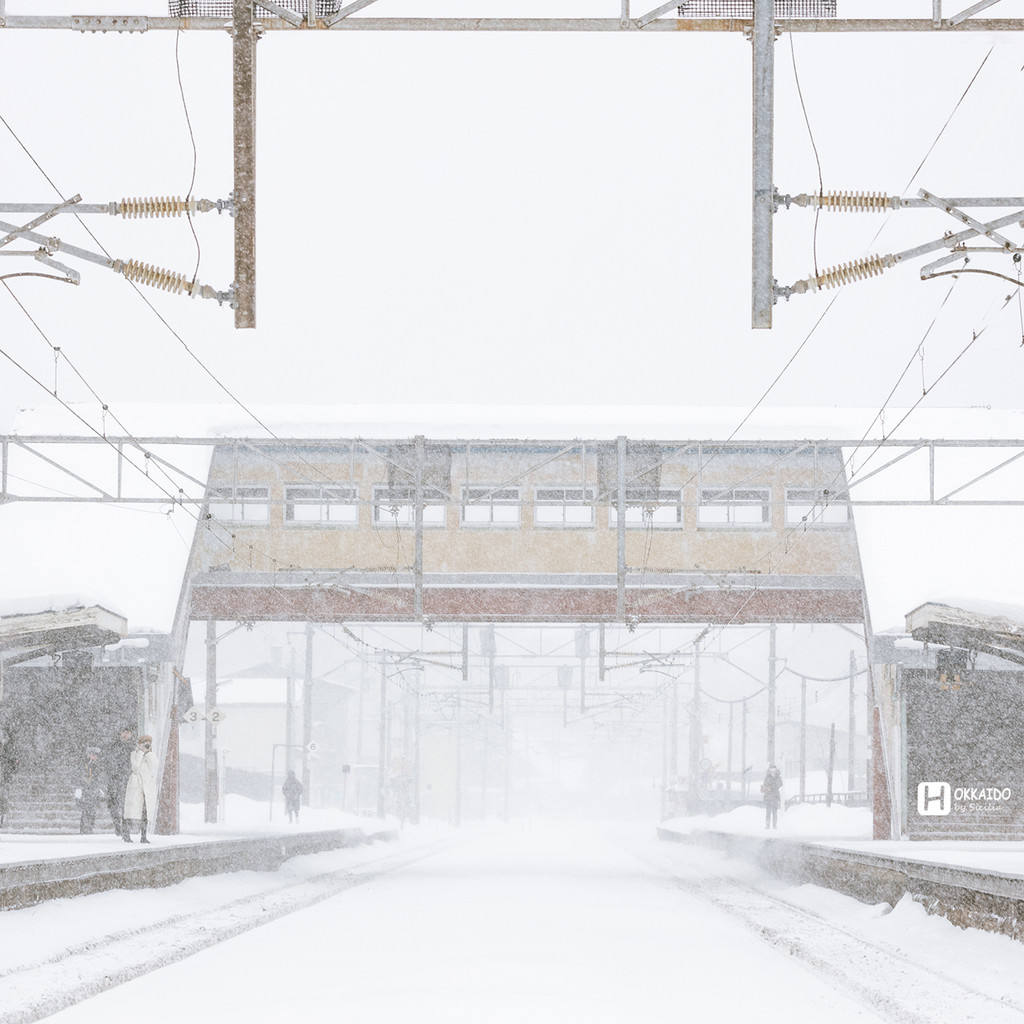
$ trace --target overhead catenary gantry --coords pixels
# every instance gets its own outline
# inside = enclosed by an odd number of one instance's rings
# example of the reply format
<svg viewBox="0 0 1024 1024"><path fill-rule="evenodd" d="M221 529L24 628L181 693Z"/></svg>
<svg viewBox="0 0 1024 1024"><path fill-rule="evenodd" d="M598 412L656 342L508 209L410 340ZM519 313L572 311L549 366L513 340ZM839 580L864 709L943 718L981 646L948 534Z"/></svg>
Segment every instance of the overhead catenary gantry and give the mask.
<svg viewBox="0 0 1024 1024"><path fill-rule="evenodd" d="M1023 206L1018 200L959 200L931 197L969 226L952 245L927 245L905 252L853 261L782 288L773 277L772 224L781 202L773 184L774 42L781 33L837 33L908 32L940 35L955 32L1016 33L1024 29L1024 19L977 17L1001 0L982 0L944 16L942 0L920 0L924 18L838 18L836 0L672 0L636 16L629 0L620 0L618 16L599 18L499 18L366 16L361 13L377 4L386 12L387 0L220 0L169 0L167 18L142 15L6 15L6 0L0 0L0 29L63 29L81 32L216 31L231 34L233 59L235 278L229 293L237 328L255 328L255 72L256 38L274 31L605 32L742 32L752 43L752 114L753 126L751 326L770 329L777 299L870 276L913 256L949 247L947 262L963 258L964 242L979 235L988 237L1000 227L1024 222L1024 210L990 221L965 220L960 206ZM973 250L1019 257L1021 246L1001 237L997 247ZM938 262L923 271L922 277L933 276Z"/></svg>

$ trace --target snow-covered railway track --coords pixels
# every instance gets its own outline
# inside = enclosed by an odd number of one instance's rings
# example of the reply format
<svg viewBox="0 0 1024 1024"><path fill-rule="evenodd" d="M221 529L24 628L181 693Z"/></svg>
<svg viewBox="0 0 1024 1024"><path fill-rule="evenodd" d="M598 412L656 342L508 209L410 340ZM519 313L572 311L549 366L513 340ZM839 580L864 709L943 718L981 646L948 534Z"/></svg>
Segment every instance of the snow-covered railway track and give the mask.
<svg viewBox="0 0 1024 1024"><path fill-rule="evenodd" d="M92 937L42 958L17 962L17 950L6 950L0 974L0 1024L28 1024L154 970L183 959L281 917L302 910L356 886L435 855L455 844L451 839L415 848L366 858L355 863L209 906L197 912L170 915L149 921L143 926L104 933L100 927Z"/></svg>
<svg viewBox="0 0 1024 1024"><path fill-rule="evenodd" d="M771 881L762 886L708 868L706 860L696 867L679 858L656 856L633 849L629 852L660 872L666 872L673 885L695 898L712 905L753 932L773 948L801 961L807 969L894 1024L933 1024L939 1018L965 1024L1023 1024L1024 1005L1008 998L999 1000L952 974L949 963L937 965L890 945L876 942L771 890Z"/></svg>

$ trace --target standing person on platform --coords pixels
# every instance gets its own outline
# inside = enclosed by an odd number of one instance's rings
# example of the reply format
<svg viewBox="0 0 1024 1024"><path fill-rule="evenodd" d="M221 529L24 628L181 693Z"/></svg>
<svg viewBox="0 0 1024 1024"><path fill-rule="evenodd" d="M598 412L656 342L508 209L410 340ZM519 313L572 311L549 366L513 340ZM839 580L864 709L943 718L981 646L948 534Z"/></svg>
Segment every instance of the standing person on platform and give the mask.
<svg viewBox="0 0 1024 1024"><path fill-rule="evenodd" d="M285 800L285 809L290 824L294 814L294 820L298 824L300 805L300 798L303 791L303 787L296 777L294 771L289 771L288 776L282 788Z"/></svg>
<svg viewBox="0 0 1024 1024"><path fill-rule="evenodd" d="M152 749L152 736L140 735L136 750L131 753L131 771L126 788L124 800L124 819L141 822L141 843L148 844L147 827L149 822L155 820L156 808L156 788L157 758ZM128 828L126 823L121 833L124 841L131 842Z"/></svg>
<svg viewBox="0 0 1024 1024"><path fill-rule="evenodd" d="M104 794L101 785L99 757L101 748L89 746L86 752L86 761L81 781L81 785L76 794L80 809L80 834L91 834L94 830L97 809Z"/></svg>
<svg viewBox="0 0 1024 1024"><path fill-rule="evenodd" d="M777 828L778 813L781 801L780 792L783 784L779 769L774 765L770 765L761 787L765 810L765 828Z"/></svg>
<svg viewBox="0 0 1024 1024"><path fill-rule="evenodd" d="M131 772L131 756L136 746L135 730L132 726L126 725L120 730L118 737L106 748L105 761L108 805L115 833L123 838L127 838L124 823L124 801L127 783Z"/></svg>

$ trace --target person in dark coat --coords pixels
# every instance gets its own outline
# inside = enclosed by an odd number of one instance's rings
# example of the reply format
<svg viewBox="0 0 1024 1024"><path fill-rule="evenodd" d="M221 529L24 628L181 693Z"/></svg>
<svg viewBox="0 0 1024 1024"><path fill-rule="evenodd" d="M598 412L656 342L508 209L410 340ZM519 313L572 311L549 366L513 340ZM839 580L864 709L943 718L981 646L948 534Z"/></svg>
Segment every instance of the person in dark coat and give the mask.
<svg viewBox="0 0 1024 1024"><path fill-rule="evenodd" d="M777 828L777 819L781 801L780 792L783 784L779 769L774 765L770 765L761 787L765 809L766 821L765 828Z"/></svg>
<svg viewBox="0 0 1024 1024"><path fill-rule="evenodd" d="M294 771L289 771L288 776L282 787L285 800L285 810L291 823L294 816L295 823L299 821L300 798L303 791L303 787L296 777Z"/></svg>
<svg viewBox="0 0 1024 1024"><path fill-rule="evenodd" d="M97 809L104 794L101 784L100 763L99 764L100 747L88 747L86 754L86 761L80 787L76 793L80 810L80 834L91 834L94 830Z"/></svg>
<svg viewBox="0 0 1024 1024"><path fill-rule="evenodd" d="M135 729L127 725L120 730L118 738L107 748L106 757L107 789L107 799L115 833L123 838L127 836L124 821L124 798L128 779L131 773L131 755L136 746Z"/></svg>

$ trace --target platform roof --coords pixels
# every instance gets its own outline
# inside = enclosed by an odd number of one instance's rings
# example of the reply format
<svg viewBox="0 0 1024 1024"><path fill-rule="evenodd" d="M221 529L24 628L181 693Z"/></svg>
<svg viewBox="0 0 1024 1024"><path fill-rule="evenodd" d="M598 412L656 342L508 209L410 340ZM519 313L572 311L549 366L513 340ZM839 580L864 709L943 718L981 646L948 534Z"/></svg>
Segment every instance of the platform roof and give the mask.
<svg viewBox="0 0 1024 1024"><path fill-rule="evenodd" d="M7 665L16 664L36 657L54 655L116 643L127 634L127 619L98 605L86 607L75 599L33 599L18 607L13 601L0 606L0 663Z"/></svg>

